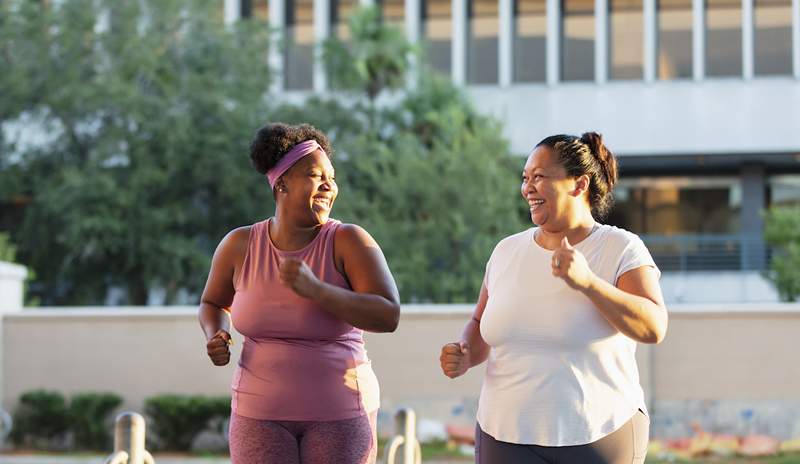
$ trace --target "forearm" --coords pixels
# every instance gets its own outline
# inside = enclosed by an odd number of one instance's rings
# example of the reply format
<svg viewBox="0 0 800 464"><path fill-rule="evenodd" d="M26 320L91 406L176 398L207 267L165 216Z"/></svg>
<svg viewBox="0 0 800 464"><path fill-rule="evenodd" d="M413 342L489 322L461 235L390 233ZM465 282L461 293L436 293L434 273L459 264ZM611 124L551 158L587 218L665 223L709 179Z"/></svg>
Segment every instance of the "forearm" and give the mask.
<svg viewBox="0 0 800 464"><path fill-rule="evenodd" d="M400 312L400 304L378 294L361 293L328 284L323 282L317 295L316 300L326 311L360 329L375 332L392 332L398 327Z"/></svg>
<svg viewBox="0 0 800 464"><path fill-rule="evenodd" d="M480 333L480 328L479 324L475 319L471 319L466 325L462 334L462 340L467 343L470 351L470 367L476 366L484 362L488 357L490 351L490 347L483 339Z"/></svg>
<svg viewBox="0 0 800 464"><path fill-rule="evenodd" d="M593 303L606 320L619 331L634 340L644 343L659 343L665 336L667 324L667 313L665 308L650 299L623 291L606 281L596 276L584 293Z"/></svg>
<svg viewBox="0 0 800 464"><path fill-rule="evenodd" d="M198 311L198 317L200 325L205 335L206 340L210 340L220 329L230 333L230 318L228 312L222 308L215 305L209 302L202 302Z"/></svg>

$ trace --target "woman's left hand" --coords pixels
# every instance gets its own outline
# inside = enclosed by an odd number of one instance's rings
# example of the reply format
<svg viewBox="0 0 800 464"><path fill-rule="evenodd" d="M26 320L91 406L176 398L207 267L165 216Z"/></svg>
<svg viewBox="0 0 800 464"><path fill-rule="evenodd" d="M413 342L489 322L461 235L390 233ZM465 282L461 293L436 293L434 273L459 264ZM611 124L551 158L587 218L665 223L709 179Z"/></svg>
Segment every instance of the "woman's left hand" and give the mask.
<svg viewBox="0 0 800 464"><path fill-rule="evenodd" d="M323 283L316 277L308 266L304 261L293 258L286 258L279 264L279 277L281 282L288 287L292 289L300 296L312 299L319 295Z"/></svg>
<svg viewBox="0 0 800 464"><path fill-rule="evenodd" d="M560 245L554 252L551 261L552 272L554 276L561 278L572 288L581 291L588 289L596 275L591 271L583 254L572 246L565 236Z"/></svg>

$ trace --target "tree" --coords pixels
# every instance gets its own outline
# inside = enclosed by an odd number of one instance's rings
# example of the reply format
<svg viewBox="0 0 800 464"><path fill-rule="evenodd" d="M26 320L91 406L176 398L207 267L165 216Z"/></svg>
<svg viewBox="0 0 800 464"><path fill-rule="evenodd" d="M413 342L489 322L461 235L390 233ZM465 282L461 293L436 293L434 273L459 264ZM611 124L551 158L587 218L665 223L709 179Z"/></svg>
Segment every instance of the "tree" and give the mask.
<svg viewBox="0 0 800 464"><path fill-rule="evenodd" d="M180 287L195 292L202 287L214 246L230 227L251 222L272 206L262 179L247 164L245 151L253 130L262 123L268 108L263 93L270 83L265 51L268 46L268 28L251 20L226 29L218 12L218 1L148 0L127 3L108 0L65 0L45 8L40 3L18 0L0 3L0 76L4 95L0 102L0 123L10 129L21 127L38 135L36 143L20 143L21 137L0 140L0 200L5 205L20 196L27 198L22 221L13 231L21 260L36 270L41 294L46 304L85 304L102 302L110 286L125 288L128 304L145 304L151 288L165 288L168 303Z"/></svg>
<svg viewBox="0 0 800 464"><path fill-rule="evenodd" d="M768 210L765 216L765 239L768 244L773 247L773 254L767 276L773 283L777 289L781 298L785 301L795 302L800 296L800 207L777 207Z"/></svg>

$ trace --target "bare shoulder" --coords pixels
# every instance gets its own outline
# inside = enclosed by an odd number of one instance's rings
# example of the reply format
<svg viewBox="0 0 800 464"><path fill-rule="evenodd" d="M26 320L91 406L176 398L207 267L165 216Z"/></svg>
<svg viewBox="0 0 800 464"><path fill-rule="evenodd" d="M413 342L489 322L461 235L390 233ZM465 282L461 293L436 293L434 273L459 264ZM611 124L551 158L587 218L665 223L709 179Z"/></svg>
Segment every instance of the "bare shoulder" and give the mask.
<svg viewBox="0 0 800 464"><path fill-rule="evenodd" d="M361 226L354 224L343 223L337 228L335 238L338 244L344 249L349 249L361 247L378 247L377 243L369 233Z"/></svg>
<svg viewBox="0 0 800 464"><path fill-rule="evenodd" d="M244 255L247 250L249 241L250 233L252 226L244 226L232 230L225 235L217 248L217 253L220 253L232 258L237 256Z"/></svg>

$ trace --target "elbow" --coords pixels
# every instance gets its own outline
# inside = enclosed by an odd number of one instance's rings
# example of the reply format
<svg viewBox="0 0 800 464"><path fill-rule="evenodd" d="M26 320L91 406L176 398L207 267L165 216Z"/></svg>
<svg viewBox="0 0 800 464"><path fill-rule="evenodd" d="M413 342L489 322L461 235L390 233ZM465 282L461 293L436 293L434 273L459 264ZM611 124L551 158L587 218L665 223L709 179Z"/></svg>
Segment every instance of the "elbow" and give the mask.
<svg viewBox="0 0 800 464"><path fill-rule="evenodd" d="M379 331L385 333L390 333L395 332L399 325L400 315L400 305L397 303L392 303L390 308L382 322Z"/></svg>
<svg viewBox="0 0 800 464"><path fill-rule="evenodd" d="M640 340L642 343L651 344L660 344L664 339L666 335L667 331L667 324L665 320L663 323L660 323L650 329L646 335Z"/></svg>

